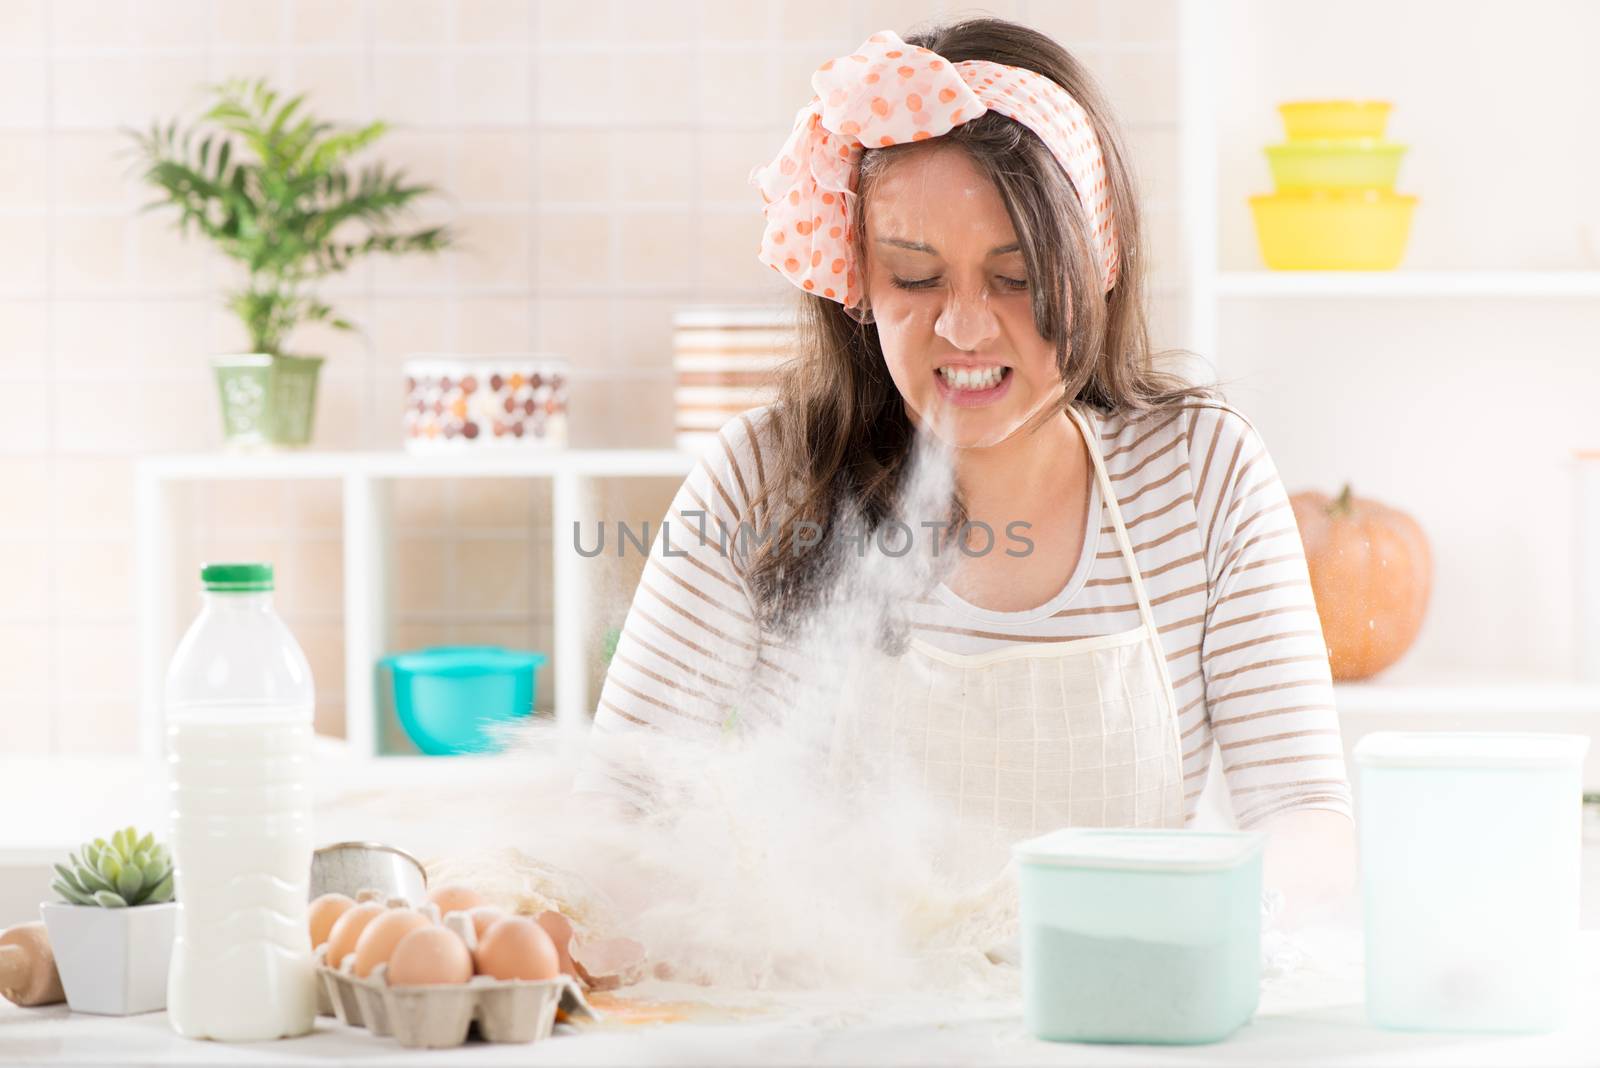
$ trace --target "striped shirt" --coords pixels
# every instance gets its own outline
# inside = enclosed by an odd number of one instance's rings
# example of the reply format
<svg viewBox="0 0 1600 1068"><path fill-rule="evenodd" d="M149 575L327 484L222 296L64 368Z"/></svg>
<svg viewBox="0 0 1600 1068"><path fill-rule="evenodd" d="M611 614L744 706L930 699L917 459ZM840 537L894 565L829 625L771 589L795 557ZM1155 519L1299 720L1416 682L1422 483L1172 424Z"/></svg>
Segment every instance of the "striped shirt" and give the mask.
<svg viewBox="0 0 1600 1068"><path fill-rule="evenodd" d="M1351 815L1351 801L1326 649L1296 522L1272 460L1251 423L1226 404L1192 403L1174 411L1132 414L1083 412L1096 434L1160 633L1178 706L1187 819L1193 820L1217 742L1237 822L1247 828L1291 810L1322 809ZM780 641L763 635L736 554L720 551L715 534L700 542L697 531L759 525L750 513L772 467L771 410L760 407L730 420L678 492L666 517L672 530L666 549L658 532L604 682L594 728L605 735L639 728L716 733L747 693L779 701L808 670ZM913 635L947 650L973 654L1024 642L1063 641L1126 631L1141 624L1130 580L1099 485L1094 479L1080 562L1064 587L1044 605L1018 612L990 611L967 603L944 585L906 608Z"/></svg>

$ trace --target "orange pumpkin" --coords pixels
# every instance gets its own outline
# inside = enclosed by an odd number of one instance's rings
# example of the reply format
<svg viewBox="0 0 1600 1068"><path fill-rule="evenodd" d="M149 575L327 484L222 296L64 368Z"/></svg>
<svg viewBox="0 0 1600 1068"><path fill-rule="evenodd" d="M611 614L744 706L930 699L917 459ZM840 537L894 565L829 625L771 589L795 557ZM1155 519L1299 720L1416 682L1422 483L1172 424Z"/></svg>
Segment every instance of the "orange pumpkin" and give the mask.
<svg viewBox="0 0 1600 1068"><path fill-rule="evenodd" d="M1423 622L1431 588L1432 564L1429 544L1419 525L1406 513L1374 501L1354 497L1347 484L1336 499L1314 491L1292 495L1291 503L1300 532L1334 679L1344 680L1366 679L1397 661L1413 643Z"/></svg>

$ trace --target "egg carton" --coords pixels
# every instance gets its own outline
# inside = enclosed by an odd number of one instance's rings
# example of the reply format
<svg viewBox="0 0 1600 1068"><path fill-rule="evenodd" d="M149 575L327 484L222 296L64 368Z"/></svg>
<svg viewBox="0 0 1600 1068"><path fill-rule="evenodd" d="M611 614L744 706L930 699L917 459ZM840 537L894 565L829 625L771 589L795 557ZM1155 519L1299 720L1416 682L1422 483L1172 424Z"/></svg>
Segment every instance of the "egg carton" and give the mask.
<svg viewBox="0 0 1600 1068"><path fill-rule="evenodd" d="M380 890L368 888L359 891L356 896L357 903L380 902L388 908L411 908L409 899L402 896L387 896ZM318 1016L337 1017L331 985L319 977L316 990ZM326 945L315 947L313 954L315 965L319 970L325 967ZM432 921L438 922L440 918L436 906L429 903L423 906Z"/></svg>
<svg viewBox="0 0 1600 1068"><path fill-rule="evenodd" d="M496 1043L529 1043L551 1035L558 1010L572 1018L599 1019L575 981L564 973L548 980L500 980L478 974L466 983L392 987L387 982L388 963L378 964L367 978L353 973L354 954L348 954L337 969L325 963L326 945L317 949L316 966L322 997L340 1023L365 1029L378 1036L392 1036L403 1046L414 1048L447 1048L462 1045L474 1029L483 1040ZM464 913L452 913L443 921L474 947L475 939L470 919Z"/></svg>

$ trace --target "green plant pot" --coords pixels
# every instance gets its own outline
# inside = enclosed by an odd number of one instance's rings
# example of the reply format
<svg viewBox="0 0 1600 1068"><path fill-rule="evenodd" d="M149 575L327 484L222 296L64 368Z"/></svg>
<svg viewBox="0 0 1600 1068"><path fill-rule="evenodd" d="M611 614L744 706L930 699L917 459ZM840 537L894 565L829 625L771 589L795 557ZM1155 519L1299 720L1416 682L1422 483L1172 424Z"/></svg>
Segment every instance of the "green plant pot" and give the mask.
<svg viewBox="0 0 1600 1068"><path fill-rule="evenodd" d="M231 446L302 446L309 442L314 422L316 389L322 358L249 354L214 357L211 361L219 390L225 443Z"/></svg>

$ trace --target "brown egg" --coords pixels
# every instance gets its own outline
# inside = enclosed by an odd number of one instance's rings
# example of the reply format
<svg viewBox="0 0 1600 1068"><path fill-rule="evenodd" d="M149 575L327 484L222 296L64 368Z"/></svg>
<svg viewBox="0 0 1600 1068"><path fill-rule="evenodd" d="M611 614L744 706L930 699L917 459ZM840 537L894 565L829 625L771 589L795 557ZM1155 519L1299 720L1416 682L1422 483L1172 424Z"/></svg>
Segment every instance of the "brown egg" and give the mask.
<svg viewBox="0 0 1600 1068"><path fill-rule="evenodd" d="M387 979L391 986L418 986L449 983L458 984L467 982L473 976L473 961L466 945L456 933L443 926L430 925L408 931L396 944L388 963Z"/></svg>
<svg viewBox="0 0 1600 1068"><path fill-rule="evenodd" d="M329 933L326 960L331 967L338 968L346 955L352 952L365 928L370 922L386 911L383 905L377 902L363 902L355 905L344 912L334 924Z"/></svg>
<svg viewBox="0 0 1600 1068"><path fill-rule="evenodd" d="M482 896L470 888L459 885L446 885L430 890L427 899L438 907L441 916L456 911L467 911L484 904Z"/></svg>
<svg viewBox="0 0 1600 1068"><path fill-rule="evenodd" d="M493 924L507 915L503 910L493 906L483 905L470 910L469 914L477 939L481 941L487 929Z"/></svg>
<svg viewBox="0 0 1600 1068"><path fill-rule="evenodd" d="M499 979L518 979L539 980L550 979L560 974L560 959L554 943L544 929L532 920L521 916L511 916L500 920L489 927L478 947L475 957L477 972Z"/></svg>
<svg viewBox="0 0 1600 1068"><path fill-rule="evenodd" d="M308 910L308 922L311 944L314 949L328 941L331 930L338 919L348 910L356 905L355 900L341 893L328 893L320 896L310 903Z"/></svg>
<svg viewBox="0 0 1600 1068"><path fill-rule="evenodd" d="M419 912L409 909L391 909L369 923L356 943L354 972L361 977L368 977L376 966L389 960L396 945L402 937L413 930L431 925L428 917Z"/></svg>

